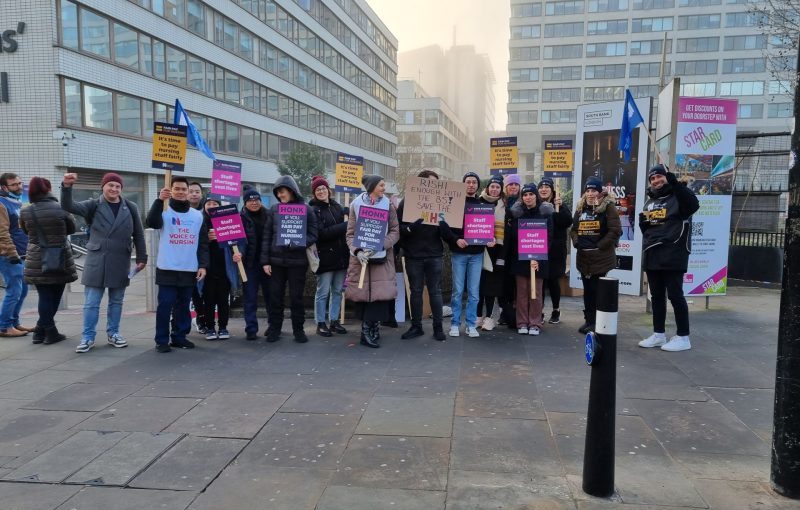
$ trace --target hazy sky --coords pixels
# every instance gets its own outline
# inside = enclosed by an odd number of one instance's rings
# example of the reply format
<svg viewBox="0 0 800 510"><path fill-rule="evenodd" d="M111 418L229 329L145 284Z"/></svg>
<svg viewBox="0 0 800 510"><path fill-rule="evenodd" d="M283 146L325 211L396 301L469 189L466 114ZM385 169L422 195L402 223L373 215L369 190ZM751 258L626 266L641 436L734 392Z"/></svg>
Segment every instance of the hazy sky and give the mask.
<svg viewBox="0 0 800 510"><path fill-rule="evenodd" d="M473 45L478 53L487 53L491 60L496 81L494 88L496 103L495 129L504 130L506 125L507 79L510 3L506 0L366 0L397 38L399 42L399 53L436 43L446 49L452 45L453 37L453 27L456 27L456 44ZM401 72L398 78L405 78Z"/></svg>

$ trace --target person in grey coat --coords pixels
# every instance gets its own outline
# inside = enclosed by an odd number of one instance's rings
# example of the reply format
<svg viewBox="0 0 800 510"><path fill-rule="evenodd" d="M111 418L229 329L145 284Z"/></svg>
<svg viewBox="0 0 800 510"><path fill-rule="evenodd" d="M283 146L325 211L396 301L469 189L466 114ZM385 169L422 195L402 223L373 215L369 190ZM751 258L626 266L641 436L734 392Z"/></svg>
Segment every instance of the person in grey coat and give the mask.
<svg viewBox="0 0 800 510"><path fill-rule="evenodd" d="M122 198L123 178L115 173L106 173L101 180L102 197L77 202L73 200L72 188L79 176L74 173L66 173L63 179L61 191L61 205L64 210L85 218L88 229L87 255L81 282L84 286L85 295L82 339L75 351L79 353L86 353L94 346L100 306L105 290L108 289L107 340L108 344L118 348L126 347L128 342L120 335L119 328L125 291L129 283L130 260L132 249L131 240L136 251L136 272L141 271L147 263L147 257L142 222L136 205Z"/></svg>

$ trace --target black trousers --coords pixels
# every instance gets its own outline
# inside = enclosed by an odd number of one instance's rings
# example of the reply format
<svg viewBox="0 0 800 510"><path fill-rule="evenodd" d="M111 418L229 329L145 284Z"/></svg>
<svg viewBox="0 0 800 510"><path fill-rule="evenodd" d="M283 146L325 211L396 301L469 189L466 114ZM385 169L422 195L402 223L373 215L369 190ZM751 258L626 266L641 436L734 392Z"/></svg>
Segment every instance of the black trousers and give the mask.
<svg viewBox="0 0 800 510"><path fill-rule="evenodd" d="M601 274L595 274L588 277L582 276L584 292L583 298L584 302L585 314L586 321L591 324L595 324L597 304L597 292L600 278L604 277L606 273Z"/></svg>
<svg viewBox="0 0 800 510"><path fill-rule="evenodd" d="M287 283L289 287L291 318L293 331L302 330L305 318L304 311L303 296L307 266L293 267L288 267L272 265L272 273L270 286L269 329L275 328L279 332L282 326L284 315L284 296Z"/></svg>
<svg viewBox="0 0 800 510"><path fill-rule="evenodd" d="M204 309L202 320L200 315L198 315L198 323L203 325L207 329L215 330L215 309L217 313L217 322L220 329L227 329L230 313L230 291L231 287L230 283L226 277L217 278L215 277L206 277L204 284L202 298Z"/></svg>
<svg viewBox="0 0 800 510"><path fill-rule="evenodd" d="M683 279L684 273L680 271L646 271L652 300L653 316L653 330L657 333L665 333L666 307L666 298L668 297L674 312L678 336L686 336L690 335L688 305L683 294Z"/></svg>
<svg viewBox="0 0 800 510"><path fill-rule="evenodd" d="M443 301L441 289L441 283L443 267L443 257L418 258L406 258L406 269L410 287L411 321L413 326L421 326L423 303L423 287L427 286L434 326L441 326L443 318Z"/></svg>
<svg viewBox="0 0 800 510"><path fill-rule="evenodd" d="M552 308L555 310L560 308L561 289L560 284L560 277L552 277L547 279L544 286L543 299L543 305L544 303L544 296L549 292L552 304Z"/></svg>
<svg viewBox="0 0 800 510"><path fill-rule="evenodd" d="M42 327L51 327L55 326L54 318L56 314L65 289L65 284L37 284L36 288L38 295L38 308L39 318L37 322L37 326Z"/></svg>

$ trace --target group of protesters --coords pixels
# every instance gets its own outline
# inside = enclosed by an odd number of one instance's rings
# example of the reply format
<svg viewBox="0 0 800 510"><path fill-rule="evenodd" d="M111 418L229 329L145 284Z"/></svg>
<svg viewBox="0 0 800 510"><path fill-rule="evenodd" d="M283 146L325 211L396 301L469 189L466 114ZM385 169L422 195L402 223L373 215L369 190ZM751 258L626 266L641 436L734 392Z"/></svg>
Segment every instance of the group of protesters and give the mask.
<svg viewBox="0 0 800 510"><path fill-rule="evenodd" d="M158 288L155 339L157 352L193 348L191 306L193 302L198 332L208 341L229 339L230 298L241 289L247 341L259 339L259 294L267 311L266 342L280 341L287 285L294 342L307 343L303 296L313 250L316 289L314 313L317 334L322 337L348 334L340 319L344 298L354 304L352 312L361 321L360 344L372 348L380 347L381 327L396 326L397 273L405 271L409 290L410 328L400 336L406 340L426 335L423 325L423 291L427 288L432 320L432 338L440 342L463 333L472 338L503 325L522 335L540 336L545 324L560 324L561 280L566 271L568 236L576 250L576 266L584 286L584 320L578 331L585 334L595 328L596 294L599 279L617 266L615 249L622 230L614 198L606 192L599 177L587 178L574 215L558 194L552 178L523 184L519 175L491 176L483 187L479 175L470 171L463 176L467 204L489 204L494 212L494 236L486 245L466 242L464 230L443 222L403 221L404 201L394 204L386 195L386 185L382 176L368 175L362 179L363 189L347 207L338 203L326 178L314 176L309 204L292 176L280 176L272 186L276 201L267 209L257 189L244 187L240 214L245 238L234 242L218 242L209 211L223 204L215 198L204 198L201 185L175 176L153 202L143 223L136 204L123 198L124 178L109 172L102 177L100 197L81 201L73 200L72 190L79 177L74 173L64 174L59 201L53 196L50 180L33 176L28 187L30 206L22 207L22 180L13 172L0 175L0 271L7 287L0 312L0 337L18 337L33 333L33 343L53 344L65 340L54 321L66 284L78 279L68 236L77 230L72 214L83 217L87 225L86 258L81 281L85 295L82 335L75 352L85 353L94 347L101 300L108 291L107 344L119 348L128 346L119 331L124 295L131 278L149 262L144 239L144 227L160 230L155 279ZM639 218L644 248L644 262L653 302L653 334L638 345L676 351L690 349L688 309L681 287L691 248L691 216L699 207L695 195L661 164L648 171L648 199ZM364 249L354 242L359 209L364 206L388 212L388 224L381 249ZM548 252L546 260L526 260L517 249L521 221L533 219L546 226ZM278 210L280 204L304 205L306 230L304 245L281 243ZM452 283L450 328L445 334L442 286L446 245L450 252ZM22 326L19 314L30 283L38 292L38 321L34 327ZM667 341L665 326L667 296L675 313L677 334ZM422 170L417 177L439 179L435 171ZM544 308L547 293L552 306L546 322ZM242 284L238 264L246 278Z"/></svg>

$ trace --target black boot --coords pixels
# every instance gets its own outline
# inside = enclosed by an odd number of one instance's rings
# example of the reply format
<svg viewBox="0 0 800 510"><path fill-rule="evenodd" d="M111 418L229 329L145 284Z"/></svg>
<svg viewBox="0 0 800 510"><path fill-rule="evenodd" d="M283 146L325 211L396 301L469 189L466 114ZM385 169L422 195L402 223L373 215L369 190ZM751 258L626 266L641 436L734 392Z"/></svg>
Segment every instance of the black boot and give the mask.
<svg viewBox="0 0 800 510"><path fill-rule="evenodd" d="M341 324L338 320L332 320L330 326L330 330L338 334L347 334L347 331Z"/></svg>
<svg viewBox="0 0 800 510"><path fill-rule="evenodd" d="M34 329L34 331L32 343L35 344L41 344L44 342L45 338L45 332L44 328L37 325Z"/></svg>
<svg viewBox="0 0 800 510"><path fill-rule="evenodd" d="M593 331L595 327L594 322L589 313L584 309L584 316L585 320L584 324L580 327L578 331L583 334L587 334L588 332Z"/></svg>
<svg viewBox="0 0 800 510"><path fill-rule="evenodd" d="M401 335L401 339L410 339L418 337L424 335L424 331L421 326L417 325L412 325L408 330Z"/></svg>
<svg viewBox="0 0 800 510"><path fill-rule="evenodd" d="M361 338L360 342L361 344L371 348L379 348L380 346L377 339L374 335L374 330L378 327L366 322L362 322L362 327Z"/></svg>
<svg viewBox="0 0 800 510"><path fill-rule="evenodd" d="M317 325L317 334L324 337L332 337L333 335L329 328L328 327L325 322L318 322Z"/></svg>
<svg viewBox="0 0 800 510"><path fill-rule="evenodd" d="M44 327L44 335L45 337L43 341L44 345L49 345L57 343L66 339L66 335L60 334L55 326L49 327Z"/></svg>
<svg viewBox="0 0 800 510"><path fill-rule="evenodd" d="M433 328L433 336L435 340L440 341L445 341L446 339L445 333L444 333L442 324L441 323L437 325L435 324Z"/></svg>
<svg viewBox="0 0 800 510"><path fill-rule="evenodd" d="M298 328L293 330L294 341L298 343L304 343L308 342L308 338L302 328ZM329 331L329 335L330 337L330 333Z"/></svg>

